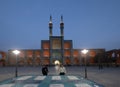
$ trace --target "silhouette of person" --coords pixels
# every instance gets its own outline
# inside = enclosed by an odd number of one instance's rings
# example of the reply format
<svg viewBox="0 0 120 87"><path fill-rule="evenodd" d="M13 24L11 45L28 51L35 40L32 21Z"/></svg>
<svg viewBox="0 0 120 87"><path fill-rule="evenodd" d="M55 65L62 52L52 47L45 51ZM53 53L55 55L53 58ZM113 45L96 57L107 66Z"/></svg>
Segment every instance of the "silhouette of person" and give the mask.
<svg viewBox="0 0 120 87"><path fill-rule="evenodd" d="M48 69L46 65L42 67L42 74L44 75L48 75Z"/></svg>

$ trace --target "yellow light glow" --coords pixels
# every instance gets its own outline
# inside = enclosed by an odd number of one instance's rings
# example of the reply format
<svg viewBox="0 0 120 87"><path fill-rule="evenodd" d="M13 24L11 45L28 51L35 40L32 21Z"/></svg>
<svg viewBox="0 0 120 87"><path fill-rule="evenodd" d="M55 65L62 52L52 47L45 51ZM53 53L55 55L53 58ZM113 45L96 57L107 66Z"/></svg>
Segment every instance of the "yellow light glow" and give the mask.
<svg viewBox="0 0 120 87"><path fill-rule="evenodd" d="M60 65L60 63L57 59L54 63L56 65Z"/></svg>

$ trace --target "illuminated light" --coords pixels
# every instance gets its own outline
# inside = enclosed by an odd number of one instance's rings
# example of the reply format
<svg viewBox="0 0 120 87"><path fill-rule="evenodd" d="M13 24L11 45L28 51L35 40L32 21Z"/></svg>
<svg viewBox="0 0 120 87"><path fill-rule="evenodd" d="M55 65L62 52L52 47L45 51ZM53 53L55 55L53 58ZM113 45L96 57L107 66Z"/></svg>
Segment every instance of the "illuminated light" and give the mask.
<svg viewBox="0 0 120 87"><path fill-rule="evenodd" d="M85 54L89 51L85 49L81 51L84 55Z"/></svg>
<svg viewBox="0 0 120 87"><path fill-rule="evenodd" d="M60 63L57 59L54 63L56 65L60 65Z"/></svg>
<svg viewBox="0 0 120 87"><path fill-rule="evenodd" d="M14 50L13 53L16 54L16 55L20 53L20 51L16 50Z"/></svg>

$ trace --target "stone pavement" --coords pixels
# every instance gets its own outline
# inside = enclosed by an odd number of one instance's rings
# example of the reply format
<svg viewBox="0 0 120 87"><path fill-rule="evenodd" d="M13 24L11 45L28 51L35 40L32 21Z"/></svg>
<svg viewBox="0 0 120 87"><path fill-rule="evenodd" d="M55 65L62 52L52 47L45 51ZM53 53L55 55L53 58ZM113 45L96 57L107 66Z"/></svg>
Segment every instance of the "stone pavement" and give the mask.
<svg viewBox="0 0 120 87"><path fill-rule="evenodd" d="M97 83L90 80L86 79L81 76L71 75L66 75L62 76L56 75L50 75L46 76L38 75L27 75L29 76L23 75L25 76L20 76L16 78L12 78L1 82L0 85L0 87L105 87Z"/></svg>

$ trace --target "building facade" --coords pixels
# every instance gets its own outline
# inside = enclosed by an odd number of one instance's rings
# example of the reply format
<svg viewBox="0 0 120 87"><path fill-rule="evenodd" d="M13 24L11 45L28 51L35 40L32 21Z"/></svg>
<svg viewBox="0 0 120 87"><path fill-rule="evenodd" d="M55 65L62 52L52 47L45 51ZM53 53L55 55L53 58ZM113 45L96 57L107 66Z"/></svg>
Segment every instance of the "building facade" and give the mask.
<svg viewBox="0 0 120 87"><path fill-rule="evenodd" d="M108 67L109 66L114 66L112 65L117 66L119 66L120 64L120 49L115 49L107 51L106 50L106 54L105 61Z"/></svg>
<svg viewBox="0 0 120 87"><path fill-rule="evenodd" d="M12 53L13 49L12 49L8 51L7 64L10 65L16 65L16 61L18 65L32 65L30 66L37 65L54 65L56 61L59 63L66 65L83 65L85 62L85 57L81 52L82 49L75 49L73 48L73 44L72 40L64 40L64 25L63 18L61 15L60 30L60 35L58 36L53 36L53 27L52 18L50 15L49 30L49 40L41 40L41 49L21 49L23 50L19 49L20 53L17 57L17 62L16 60L16 56ZM105 49L88 49L89 51L86 57L87 61L87 64L94 64L98 62L102 62L103 58L104 60ZM97 57L97 61L96 59Z"/></svg>
<svg viewBox="0 0 120 87"><path fill-rule="evenodd" d="M5 62L6 58L6 52L2 51L0 51L0 66L5 66L6 64L6 60Z"/></svg>

